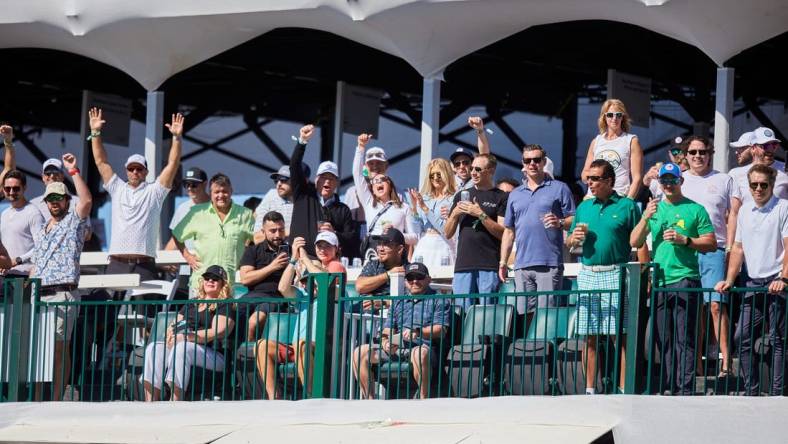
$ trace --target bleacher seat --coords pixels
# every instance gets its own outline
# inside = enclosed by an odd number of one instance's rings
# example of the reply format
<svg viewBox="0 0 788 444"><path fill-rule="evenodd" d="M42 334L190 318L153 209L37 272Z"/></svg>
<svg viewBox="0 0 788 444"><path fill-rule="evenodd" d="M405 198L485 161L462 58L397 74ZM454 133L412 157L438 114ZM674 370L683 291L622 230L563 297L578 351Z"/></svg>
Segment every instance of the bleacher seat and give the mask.
<svg viewBox="0 0 788 444"><path fill-rule="evenodd" d="M236 371L240 386L240 399L266 399L265 389L256 367L256 341L249 341L241 343L236 352ZM269 313L263 331L262 338L284 344L291 345L295 337L298 326L298 313ZM277 379L285 378L285 389L291 389L282 391L283 395L288 398L295 394L297 369L295 363L280 363L277 367ZM286 383L293 379L293 385Z"/></svg>

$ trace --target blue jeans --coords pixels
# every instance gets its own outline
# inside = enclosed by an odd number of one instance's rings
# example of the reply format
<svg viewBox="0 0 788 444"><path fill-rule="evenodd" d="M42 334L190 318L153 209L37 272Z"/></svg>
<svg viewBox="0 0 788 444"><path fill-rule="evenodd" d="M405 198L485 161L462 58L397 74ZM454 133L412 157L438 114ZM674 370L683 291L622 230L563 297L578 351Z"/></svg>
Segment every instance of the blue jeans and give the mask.
<svg viewBox="0 0 788 444"><path fill-rule="evenodd" d="M466 272L455 272L452 285L454 294L472 294L477 293L481 294L494 293L497 291L500 283L497 271L475 270ZM476 298L465 298L455 302L455 304L460 304L466 309L475 303ZM497 297L489 297L480 302L488 304L493 304L497 303Z"/></svg>
<svg viewBox="0 0 788 444"><path fill-rule="evenodd" d="M698 259L699 269L701 277L701 286L705 288L713 288L719 282L725 279L725 251L722 249L718 249L713 252L707 253L698 253ZM710 302L717 302L726 303L728 299L727 295L723 295L717 292L704 292L704 302L708 304Z"/></svg>

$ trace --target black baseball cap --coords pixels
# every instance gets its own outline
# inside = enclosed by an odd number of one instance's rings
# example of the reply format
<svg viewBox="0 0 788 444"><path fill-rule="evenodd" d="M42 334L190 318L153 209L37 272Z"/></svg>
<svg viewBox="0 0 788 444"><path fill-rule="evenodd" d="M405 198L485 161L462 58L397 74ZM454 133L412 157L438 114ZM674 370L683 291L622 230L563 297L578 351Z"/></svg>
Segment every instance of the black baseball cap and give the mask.
<svg viewBox="0 0 788 444"><path fill-rule="evenodd" d="M187 170L182 181L187 182L202 183L207 180L207 175L201 168L194 167Z"/></svg>
<svg viewBox="0 0 788 444"><path fill-rule="evenodd" d="M211 277L214 278L218 278L224 281L227 281L227 274L225 270L221 266L217 265L210 265L202 275L203 278Z"/></svg>
<svg viewBox="0 0 788 444"><path fill-rule="evenodd" d="M373 235L372 239L378 242L388 242L395 243L399 245L405 245L405 240L402 232L397 229L392 227L390 228L382 234L378 235Z"/></svg>
<svg viewBox="0 0 788 444"><path fill-rule="evenodd" d="M426 266L422 263L418 262L414 262L405 267L406 272L404 277L407 279L423 279L428 276L429 276L429 272Z"/></svg>
<svg viewBox="0 0 788 444"><path fill-rule="evenodd" d="M458 147L450 156L450 161L453 162L456 157L462 155L468 156L469 158L473 159L476 154L476 153L471 150L467 148L462 147Z"/></svg>

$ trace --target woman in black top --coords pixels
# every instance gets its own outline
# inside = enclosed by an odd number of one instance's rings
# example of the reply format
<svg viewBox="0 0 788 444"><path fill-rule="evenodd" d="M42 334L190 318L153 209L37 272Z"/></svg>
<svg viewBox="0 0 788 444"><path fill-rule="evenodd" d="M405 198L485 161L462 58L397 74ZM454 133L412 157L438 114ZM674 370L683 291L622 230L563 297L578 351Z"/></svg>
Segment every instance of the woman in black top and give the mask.
<svg viewBox="0 0 788 444"><path fill-rule="evenodd" d="M153 401L161 398L162 383L166 382L171 390L173 400L181 400L188 385L192 367L200 367L210 370L224 369L225 364L222 341L232 330L235 324L231 304L211 304L207 300L230 299L232 291L228 281L226 271L220 266L212 265L203 273L197 298L206 302L185 305L178 313L174 322L168 326L165 342L153 342L146 346L143 377L146 401Z"/></svg>

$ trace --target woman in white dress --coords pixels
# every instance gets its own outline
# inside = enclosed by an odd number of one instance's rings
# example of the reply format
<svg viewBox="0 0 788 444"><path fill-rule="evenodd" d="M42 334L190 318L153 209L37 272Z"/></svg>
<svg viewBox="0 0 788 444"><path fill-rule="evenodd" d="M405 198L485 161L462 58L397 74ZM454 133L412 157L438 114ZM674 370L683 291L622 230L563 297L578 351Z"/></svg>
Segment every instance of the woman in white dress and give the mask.
<svg viewBox="0 0 788 444"><path fill-rule="evenodd" d="M590 144L582 174L583 181L587 183L588 170L592 162L597 159L604 159L613 165L616 175L614 188L619 194L633 199L637 196L642 182L643 170L643 152L636 135L629 133L631 126L630 118L622 101L615 99L609 99L602 104L598 121L600 134L595 137Z"/></svg>
<svg viewBox="0 0 788 444"><path fill-rule="evenodd" d="M439 158L431 160L427 168L428 174L422 186L421 193L415 189L409 190L411 202L410 206L412 223L411 231L420 236L413 253L413 261L423 263L430 270L437 270L438 266L453 265L456 257L456 244L454 238L445 239L443 232L446 219L441 216L442 208L450 209L456 189L451 164L445 159Z"/></svg>

